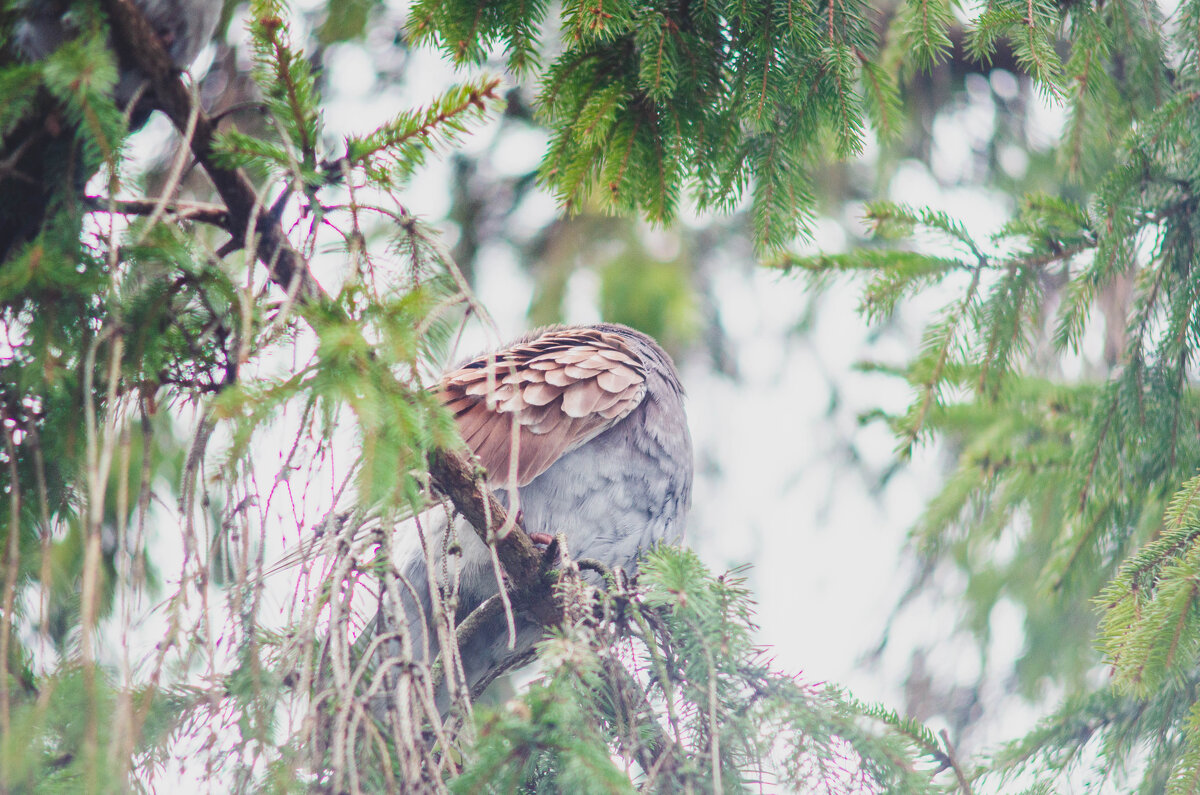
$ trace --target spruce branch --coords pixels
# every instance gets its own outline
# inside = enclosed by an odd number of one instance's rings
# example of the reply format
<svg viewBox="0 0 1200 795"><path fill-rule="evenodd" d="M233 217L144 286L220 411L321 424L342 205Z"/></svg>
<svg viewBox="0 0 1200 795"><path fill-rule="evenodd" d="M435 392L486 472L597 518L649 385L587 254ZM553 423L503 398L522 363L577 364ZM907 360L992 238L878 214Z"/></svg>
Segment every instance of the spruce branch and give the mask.
<svg viewBox="0 0 1200 795"><path fill-rule="evenodd" d="M456 141L470 120L482 118L490 107L502 102L498 91L502 81L498 78L487 78L480 81L457 86L449 90L445 96L427 108L401 114L368 136L349 140L347 144L347 154L341 158L323 163L322 168L328 179L340 178L347 166L368 166L377 158L387 157L397 162L402 178L423 161L424 155L441 144L449 144Z"/></svg>
<svg viewBox="0 0 1200 795"><path fill-rule="evenodd" d="M971 280L962 299L942 323L941 328L933 327L939 333L927 332L928 354L936 354L928 374L920 383L920 395L918 403L910 411L905 420L899 452L906 457L910 456L924 428L930 412L938 403L938 393L942 385L959 330L960 325L971 311L980 282L981 270L987 266L986 258L979 252L979 262L972 270Z"/></svg>
<svg viewBox="0 0 1200 795"><path fill-rule="evenodd" d="M163 201L155 199L115 199L103 196L85 196L82 205L88 210L98 212L109 212L126 215L150 216L156 213L161 205L164 212L181 220L195 221L228 230L231 224L229 212L223 205L207 202L179 201Z"/></svg>
<svg viewBox="0 0 1200 795"><path fill-rule="evenodd" d="M942 742L945 750L942 754L945 762L953 771L963 795L972 795L972 790L969 779L967 778L957 760L955 748L949 737L947 729L942 729L938 735Z"/></svg>

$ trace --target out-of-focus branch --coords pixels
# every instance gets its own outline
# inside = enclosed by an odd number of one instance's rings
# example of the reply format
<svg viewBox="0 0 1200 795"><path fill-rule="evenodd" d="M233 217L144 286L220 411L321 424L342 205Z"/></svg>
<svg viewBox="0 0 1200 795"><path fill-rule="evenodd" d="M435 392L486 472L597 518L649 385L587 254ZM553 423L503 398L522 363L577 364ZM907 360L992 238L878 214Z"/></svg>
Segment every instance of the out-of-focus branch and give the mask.
<svg viewBox="0 0 1200 795"><path fill-rule="evenodd" d="M166 213L175 217L208 224L228 229L230 222L229 214L224 206L216 203L171 201L162 205ZM86 196L83 204L88 210L129 215L150 215L157 211L161 202L151 199L112 199L101 196Z"/></svg>

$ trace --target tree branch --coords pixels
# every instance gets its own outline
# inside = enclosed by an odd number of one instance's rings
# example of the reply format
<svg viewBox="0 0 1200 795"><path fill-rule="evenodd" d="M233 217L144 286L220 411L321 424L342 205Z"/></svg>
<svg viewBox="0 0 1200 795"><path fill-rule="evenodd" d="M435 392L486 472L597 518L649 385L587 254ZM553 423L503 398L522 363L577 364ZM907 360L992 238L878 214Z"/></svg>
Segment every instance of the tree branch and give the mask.
<svg viewBox="0 0 1200 795"><path fill-rule="evenodd" d="M247 240L251 231L258 236L256 256L267 267L271 280L303 304L329 298L312 275L303 259L290 245L280 223L259 213L262 205L253 185L241 170L224 168L213 160L213 148L217 125L201 109L195 121L194 131L188 143L193 153L209 177L229 212L229 231L235 241ZM109 16L117 50L122 61L135 66L147 76L150 86L148 101L168 116L179 131L186 131L193 101L192 93L179 78L179 73L150 24L130 0L100 0Z"/></svg>
<svg viewBox="0 0 1200 795"><path fill-rule="evenodd" d="M212 225L228 230L230 223L229 213L224 206L215 203L174 201L163 204L166 213L177 217ZM89 211L146 216L155 212L160 204L159 200L147 199L113 199L102 196L85 196L83 204Z"/></svg>
<svg viewBox="0 0 1200 795"><path fill-rule="evenodd" d="M451 451L440 451L430 457L429 470L437 485L486 543L493 538L516 607L529 611L541 624L552 625L561 621L562 611L554 596L552 586L543 576L545 569L543 556L522 528L509 522L506 509L486 486L484 480L462 454Z"/></svg>
<svg viewBox="0 0 1200 795"><path fill-rule="evenodd" d="M943 729L938 733L945 747L944 759L945 763L949 765L953 771L963 795L972 795L972 791L968 777L966 776L955 758L955 749L949 738L947 729Z"/></svg>

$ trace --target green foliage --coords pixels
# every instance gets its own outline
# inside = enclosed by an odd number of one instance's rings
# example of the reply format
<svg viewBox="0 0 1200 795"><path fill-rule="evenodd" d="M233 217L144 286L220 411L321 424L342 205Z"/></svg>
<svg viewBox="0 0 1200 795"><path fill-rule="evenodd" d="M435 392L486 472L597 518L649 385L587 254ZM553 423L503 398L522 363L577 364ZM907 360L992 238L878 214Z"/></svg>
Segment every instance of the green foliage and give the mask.
<svg viewBox="0 0 1200 795"><path fill-rule="evenodd" d="M585 678L595 684L600 683L596 672L580 672L563 665L552 679L531 688L518 705L509 705L485 718L480 730L481 741L473 756L472 763L452 785L455 792L539 792L622 793L634 791L628 777L611 759L607 738L601 730L601 717L590 710L590 704L576 697L577 682L561 683L560 678ZM598 664L598 660L572 661L574 665Z"/></svg>
<svg viewBox="0 0 1200 795"><path fill-rule="evenodd" d="M781 781L851 792L860 785L921 792L932 778L911 761L925 751L833 688L809 688L771 670L752 644L751 601L737 578L711 576L691 554L664 551L648 562L640 588L598 593L569 568L562 591L575 618L542 648L551 674L513 706L459 726L396 694L427 692L432 671L410 659L396 675L379 651L388 634L363 626L362 586L399 600L389 537L396 522L429 506L427 456L459 443L454 423L424 385L474 301L434 233L389 199L427 161L500 106L498 79L473 79L332 150L323 130L319 72L292 38L285 5L265 0L250 7L250 41L268 129L226 129L216 142L215 164L286 181L306 220L293 229L299 258L325 244L326 229L336 231L349 264L337 288L319 298L273 302L257 282L255 261L227 243L214 253L205 234L162 204L83 237L81 208L40 218L37 234L0 267L0 307L9 350L0 362L1 461L10 475L0 503L17 521L5 524L0 689L0 775L5 785L50 790L112 791L173 775L197 742L207 749L202 776L234 790L306 788L628 792L639 776L651 786L737 791L772 769ZM717 69L699 78L685 64L724 33L717 18L705 15L706 34L679 39L677 12L584 3L566 8L571 32L609 66L579 61L595 82L622 71L622 81L583 97L565 73L561 101L547 111L570 119L577 137L552 144L581 173L606 173L617 186L656 171L659 194L620 200L664 220L674 212L684 171L680 139L664 147L651 103L673 106L702 79L712 101L746 106L706 109L711 118L758 108L742 159L783 170L764 186L774 225L794 207L804 168L794 131L826 135L843 154L859 146L861 108L854 92L861 65L848 43L866 36L863 21L837 15L825 43L766 83L722 99ZM123 119L107 95L117 74L99 23L42 62L0 69L0 90L10 99L0 129L17 130L44 100L19 82L36 75L70 131L66 140L84 180L102 161L111 164L110 190L119 190ZM264 610L267 514L285 492L297 518L326 471L332 480L328 517L310 543L325 545L329 569L314 573L281 630ZM695 297L680 263L609 266L604 300L657 325L677 345L693 333ZM482 6L481 21L501 28L513 66L533 66L544 6ZM828 100L821 123L787 110L791 130L773 130L784 96L776 83L802 73L817 77ZM166 626L150 656L129 660L135 605L172 585L152 615ZM258 446L283 428L295 441L273 477L263 474ZM333 40L363 28L361 3L331 16L321 35ZM184 560L163 574L149 553L158 534L179 539ZM635 42L656 59L620 65L601 49ZM347 436L357 451L348 469L330 463L337 436ZM746 178L724 176L730 187L713 201L733 203ZM583 162L615 146L627 153L625 161ZM376 217L390 222L393 234L375 251ZM179 484L176 506L155 497L163 482ZM806 34L787 28L776 52L781 55ZM176 436L188 412L195 416L190 440ZM102 653L112 635L121 636L120 652ZM74 180L62 201L79 203ZM300 729L284 717L304 714Z"/></svg>
<svg viewBox="0 0 1200 795"><path fill-rule="evenodd" d="M14 788L114 790L151 780L207 733L208 777L236 789L531 791L740 791L761 782L801 790L916 792L961 773L948 742L895 712L777 673L753 645L752 600L737 576L713 577L691 554L663 549L645 561L639 582L598 593L569 567L561 578L572 619L540 647L546 677L507 703L460 724L430 708L433 672L410 659L384 671L385 632L363 624L396 576L389 540L398 521L429 506L426 457L457 442L453 422L424 388L466 317L480 309L436 236L399 197L429 158L460 145L470 129L501 108L499 79L477 76L344 142L325 133L321 50L295 39L286 3L256 0L249 9L250 46L267 129L232 124L218 137L218 164L287 183L278 206L258 208L271 224L298 206L289 234L300 262L335 248L345 267L319 297L301 303L266 286L253 256L221 242L163 204L125 225L81 202L83 186L103 165L111 197L123 189L125 118L110 96L120 72L95 3L73 3L73 36L45 60L26 64L0 43L0 134L46 140L37 162L12 161L31 173L47 212L0 264L0 447L3 565L0 775ZM688 195L702 210L747 208L755 247L778 252L809 228L821 166L862 152L870 132L900 140L910 80L955 63L958 19L968 13L966 51L977 59L1010 56L1029 84L1070 111L1055 159L1063 189L1024 197L995 235L984 240L949 213L882 202L867 207L873 241L846 254L778 255L777 266L819 281L850 273L866 280L860 309L871 322L887 323L909 298L934 289L950 297L927 325L920 349L899 371L914 392L909 409L889 417L902 455L935 438L956 456L954 471L912 532L919 554L965 575L963 626L986 640L993 608L1006 601L1023 610L1026 644L1017 663L1017 689L1034 699L1053 686L1069 694L1057 713L968 775L1047 791L1079 771L1100 771L1104 785L1187 792L1200 776L1200 706L1193 669L1200 658L1200 406L1193 387L1199 331L1196 207L1200 3L1184 3L1169 22L1156 7L1128 0L1095 3L995 0L973 11L942 0L908 0L890 15L863 3L573 1L559 4L561 41L545 39L551 5L543 0L420 1L407 18L413 42L437 44L457 65L481 64L499 49L513 73L538 82L538 119L550 133L539 176L568 212L609 211L670 223ZM683 260L605 256L600 293L607 317L639 320L671 345L689 338L699 309ZM299 526L319 502L329 514L314 538L330 568L310 571L282 629L264 609L266 531L285 501ZM150 658L134 661L97 654L163 581L173 586L157 615L168 625ZM315 35L322 46L366 37L385 3L332 3ZM182 539L179 570L159 573L148 542L156 533ZM284 434L295 441L270 474L256 455L263 441ZM359 450L348 467L331 452L343 435ZM1068 380L1060 367L1079 358L1090 366ZM0 197L6 219L25 195ZM1105 353L1090 351L1102 321ZM1113 685L1096 686L1105 663Z"/></svg>
<svg viewBox="0 0 1200 795"><path fill-rule="evenodd" d="M1061 23L1061 10L1052 3L1006 0L991 3L975 20L968 47L972 55L985 60L995 49L998 41L1006 40L1013 49L1017 62L1040 89L1050 94L1058 94L1062 89L1064 67L1055 49L1055 35L1057 26Z"/></svg>
<svg viewBox="0 0 1200 795"><path fill-rule="evenodd" d="M199 731L205 711L218 725L231 719L248 760L277 741L274 712L283 686L260 664L257 598L249 566L263 543L245 526L257 498L238 493L253 466L256 442L297 405L309 432L328 437L347 414L363 449L355 474L355 498L363 509L394 513L398 507L422 503L426 452L455 444L453 424L421 384L421 366L439 356L456 321L458 294L437 241L421 223L389 208L355 207L403 221L390 240L406 266L400 278L381 276L374 258L358 257L359 267L325 306L306 308L313 361L280 378L269 374L271 357L295 348L299 319L293 304L275 305L246 275L246 262L236 255L215 256L196 227L158 209L146 220L96 226L104 232L80 235L82 185L103 161L110 164L116 193L125 120L109 95L118 72L98 15L79 15L79 35L36 65L5 61L0 78L6 98L0 129L23 134L30 114L37 124L60 125L39 172L56 181L48 211L31 241L10 253L0 267L0 321L5 341L0 363L0 491L2 566L0 728L5 740L0 772L7 786L33 781L40 790L118 791L170 758L183 735ZM433 114L405 141L385 126L371 150L344 166L324 152L316 80L306 56L290 43L280 4L260 3L251 10L255 68L274 129L270 138L232 131L224 138L223 163L292 176L309 202L323 213L321 190L375 159L389 158L410 168L496 105L493 82L437 99L438 109L466 100L461 117ZM149 554L160 537L185 549L183 569L166 572L176 590L161 607L167 630L152 658L129 665L129 648L98 659L98 632L126 639L134 602L160 601L161 563ZM239 619L228 641L242 662L219 677L225 695L186 690L192 664L222 632L188 605L207 601L210 587L228 588L228 611ZM208 437L222 437L223 458L212 481L204 470ZM186 443L178 438L181 415L199 412L199 431ZM243 789L261 773L248 761L230 766ZM347 241L366 239L352 214ZM155 692L161 678L171 683L174 695ZM163 498L179 487L178 508ZM376 175L391 187L397 173ZM147 765L132 774L136 756ZM275 769L281 783L295 778Z"/></svg>
<svg viewBox="0 0 1200 795"><path fill-rule="evenodd" d="M44 691L45 699L39 703L31 699L14 712L10 730L6 732L0 745L6 779L19 790L58 793L84 790L94 792L116 791L120 789L121 771L108 759L94 752L100 725L110 725L117 717L118 694L109 682L90 680L85 672L77 668L67 668L56 675L40 677L37 685ZM39 742L31 743L30 738L38 738Z"/></svg>
<svg viewBox="0 0 1200 795"><path fill-rule="evenodd" d="M321 43L327 45L331 43L358 40L364 36L372 16L383 4L382 0L349 0L330 5L326 17L318 32L318 38Z"/></svg>
<svg viewBox="0 0 1200 795"><path fill-rule="evenodd" d="M690 284L685 262L663 262L635 256L633 252L628 252L602 267L600 305L602 316L608 321L626 324L650 334L669 350L678 350L698 332L697 299Z"/></svg>
<svg viewBox="0 0 1200 795"><path fill-rule="evenodd" d="M382 184L404 184L425 161L428 156L457 143L472 124L477 123L489 112L501 108L496 96L500 80L486 78L454 87L427 108L403 113L366 137L348 140L347 157L352 164L364 166L371 175Z"/></svg>
<svg viewBox="0 0 1200 795"><path fill-rule="evenodd" d="M580 618L541 645L539 654L547 670L546 677L526 693L480 718L479 735L469 763L452 788L457 792L551 792L712 791L741 792L759 781L791 791L852 792L870 791L913 792L934 791L931 778L938 743L925 730L879 708L858 704L834 687L806 685L772 669L753 641L753 604L742 580L732 573L714 577L690 551L661 548L644 558L636 588L598 595L569 579L563 589L576 604ZM909 760L928 755L927 768ZM586 609L595 597L600 605Z"/></svg>
<svg viewBox="0 0 1200 795"><path fill-rule="evenodd" d="M913 52L916 64L927 69L937 65L948 57L951 45L947 32L953 20L950 4L939 0L909 0L901 7L898 27L900 46Z"/></svg>
<svg viewBox="0 0 1200 795"><path fill-rule="evenodd" d="M864 3L829 4L827 8L765 2L696 4L605 2L563 3L564 48L545 70L539 101L541 114L553 133L540 175L570 213L593 205L615 212L636 212L665 223L677 215L682 188L689 184L701 208L729 209L750 196L757 246L775 250L806 230L813 205L808 174L830 152L842 158L861 150L865 115L884 131L895 131L899 104L893 75L873 60L877 46ZM535 38L527 33L541 25L547 9L544 3L421 2L416 5L408 28L417 41L434 41L458 62L480 62L493 44L503 45L514 71L528 69ZM944 38L949 17L943 13L926 26L927 36Z"/></svg>
<svg viewBox="0 0 1200 795"><path fill-rule="evenodd" d="M1193 670L1200 655L1200 527L1196 520L1200 447L1195 436L1200 407L1193 386L1198 329L1193 167L1195 44L1173 39L1155 9L1124 4L1072 7L1066 16L1051 3L989 3L973 24L968 43L973 53L988 56L1003 40L1038 88L1065 101L1071 112L1056 156L1063 175L1086 188L1080 197L1065 183L1061 194L1024 196L1006 225L982 241L947 214L887 204L869 205L866 219L879 244L837 255L783 256L776 263L819 281L844 273L866 279L861 309L872 322L887 322L901 301L933 288L953 296L926 327L921 350L901 371L915 392L909 410L888 418L904 454L926 438L942 441L955 457L954 472L913 530L914 543L928 561L956 567L967 579L963 626L986 642L992 608L1004 599L1023 608L1025 645L1015 667L1019 685L1032 698L1050 681L1070 694L1058 713L985 766L991 776L1034 777L1048 790L1078 775L1101 775L1110 786L1144 792L1193 791L1199 755ZM1080 378L1062 378L1062 362L1092 362ZM1174 58L1180 63L1174 80L1164 69ZM909 31L915 30L911 6L904 11ZM1105 665L1110 684L1097 685Z"/></svg>
<svg viewBox="0 0 1200 795"><path fill-rule="evenodd" d="M219 148L226 156L223 162L230 165L253 166L267 172L291 173L301 185L319 183L317 152L321 134L320 116L317 111L318 93L315 78L307 61L290 43L283 17L285 5L281 0L257 0L252 5L250 31L255 63L255 78L262 88L265 106L279 139L273 143L233 130L222 135Z"/></svg>

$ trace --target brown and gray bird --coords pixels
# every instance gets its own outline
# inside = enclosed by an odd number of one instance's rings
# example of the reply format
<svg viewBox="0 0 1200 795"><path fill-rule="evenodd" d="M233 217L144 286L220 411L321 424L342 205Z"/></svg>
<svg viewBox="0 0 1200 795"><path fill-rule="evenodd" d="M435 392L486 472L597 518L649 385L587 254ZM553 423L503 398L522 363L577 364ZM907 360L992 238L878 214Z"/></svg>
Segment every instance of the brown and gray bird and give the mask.
<svg viewBox="0 0 1200 795"><path fill-rule="evenodd" d="M0 133L0 263L35 236L56 207L75 201L98 166L94 152L89 155L80 144L77 126L63 107L46 90L40 90L20 119L5 118ZM68 0L18 0L6 7L0 27L0 65L40 62L77 34L79 5ZM213 36L225 0L133 0L159 35L172 59L181 70L187 68ZM144 93L145 77L135 67L121 63L112 95L118 107L131 113L131 129L144 125L152 106ZM141 100L132 109L127 106L140 96Z"/></svg>
<svg viewBox="0 0 1200 795"><path fill-rule="evenodd" d="M489 484L506 505L512 504L508 490L516 482L522 527L531 535L564 533L571 556L592 558L632 573L642 552L657 543L678 543L682 537L691 494L693 459L680 382L671 358L653 339L640 332L614 323L588 326L549 327L534 332L493 353L477 357L444 375L437 387L443 403L453 412L463 437L488 472ZM500 615L461 649L467 682L473 688L529 649L542 637L542 628L529 618L516 617L516 649L509 650L506 620ZM499 590L487 548L470 528L459 526L457 536L461 546L459 620ZM419 604L408 597L405 606L414 638L428 637L432 656L437 654L425 560L418 552L403 571L421 597ZM512 447L515 420L517 449Z"/></svg>

